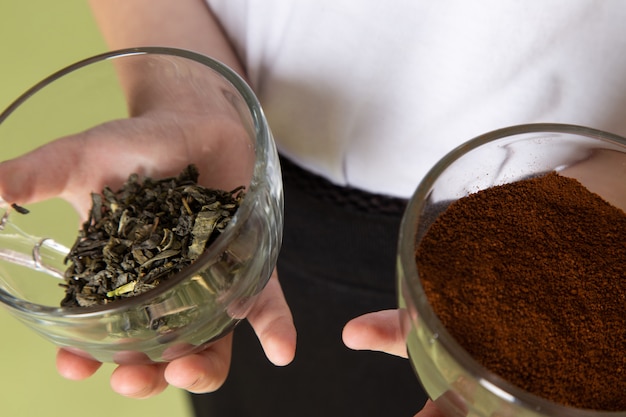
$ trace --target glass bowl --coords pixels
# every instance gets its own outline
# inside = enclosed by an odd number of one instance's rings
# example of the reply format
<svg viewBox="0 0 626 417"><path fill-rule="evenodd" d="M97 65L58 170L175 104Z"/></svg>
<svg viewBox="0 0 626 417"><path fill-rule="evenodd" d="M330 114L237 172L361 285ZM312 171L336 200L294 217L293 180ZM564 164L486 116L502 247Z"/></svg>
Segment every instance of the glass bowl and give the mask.
<svg viewBox="0 0 626 417"><path fill-rule="evenodd" d="M398 287L402 328L405 333L410 360L422 385L444 414L449 417L465 416L480 417L500 416L513 417L565 416L572 417L626 417L626 412L613 412L586 410L563 406L531 394L510 384L477 363L451 336L434 313L422 288L415 260L415 249L428 228L452 201L483 189L555 171L562 175L578 179L582 184L616 206L626 210L626 140L611 134L579 126L556 124L530 124L510 127L488 133L462 144L439 161L429 172L418 186L407 207L400 230L397 263Z"/></svg>
<svg viewBox="0 0 626 417"><path fill-rule="evenodd" d="M12 158L60 137L71 135L112 120L129 118L124 94L115 72L126 65L160 71L179 85L186 83L214 108L230 114L243 133L239 163L246 165L245 196L235 215L222 233L193 264L146 293L98 306L66 308L59 307L65 291L59 284L63 282L54 272L64 267L64 257L78 235L80 217L69 203L57 198L27 206L30 214L22 216L4 205L0 227L0 301L15 317L49 341L82 356L104 362L127 363L148 363L171 360L199 350L227 333L247 315L257 295L265 286L275 266L282 239L283 215L283 196L279 162L273 138L259 103L251 89L235 72L216 60L189 51L157 47L147 47L113 51L83 60L58 71L29 89L0 114L0 140L3 145L2 159ZM200 158L196 165L200 174L200 184L210 176L211 161ZM180 161L182 170L188 161ZM124 180L131 173L123 172Z"/></svg>

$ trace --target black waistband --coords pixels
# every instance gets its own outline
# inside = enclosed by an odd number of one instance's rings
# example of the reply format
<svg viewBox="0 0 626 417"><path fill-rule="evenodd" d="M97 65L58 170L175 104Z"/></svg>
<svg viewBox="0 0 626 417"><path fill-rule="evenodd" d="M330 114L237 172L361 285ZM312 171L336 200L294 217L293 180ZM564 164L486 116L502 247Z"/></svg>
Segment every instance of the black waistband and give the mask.
<svg viewBox="0 0 626 417"><path fill-rule="evenodd" d="M371 193L352 187L344 187L336 185L324 178L311 173L301 168L286 158L281 157L281 168L283 172L283 178L294 186L300 188L302 192L320 200L350 209L372 214L402 215L407 204L407 200L380 194Z"/></svg>

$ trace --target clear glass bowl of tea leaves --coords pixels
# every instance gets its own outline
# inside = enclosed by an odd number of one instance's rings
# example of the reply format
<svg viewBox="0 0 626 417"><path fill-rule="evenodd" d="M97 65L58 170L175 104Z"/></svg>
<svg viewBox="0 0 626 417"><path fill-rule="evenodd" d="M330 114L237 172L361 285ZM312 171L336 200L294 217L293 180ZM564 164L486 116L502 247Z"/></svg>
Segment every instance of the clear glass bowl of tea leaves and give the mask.
<svg viewBox="0 0 626 417"><path fill-rule="evenodd" d="M21 95L0 116L0 137L3 160L15 158L49 142L107 124L133 121L127 103L127 94L143 94L141 89L129 92L120 84L119 73L132 68L163 82L161 87L179 89L203 101L191 114L207 127L186 132L206 138L206 144L186 160L176 158L164 176L132 171L123 145L115 149L117 157L119 172L92 172L83 179L103 186L84 197L92 203L88 213L77 213L76 205L57 197L26 204L3 203L0 212L0 302L19 320L56 345L80 355L105 362L144 363L167 361L200 350L232 330L247 314L274 269L282 238L283 206L280 168L273 138L258 101L251 89L235 72L214 59L188 51L157 47L144 47L109 52L82 60L49 76ZM232 134L220 146L210 145L213 115L224 114ZM137 166L145 159L149 165L151 150L148 145ZM176 98L178 89L159 92ZM116 179L111 185L100 177ZM71 177L72 166L64 167ZM45 171L46 166L33 168Z"/></svg>
<svg viewBox="0 0 626 417"><path fill-rule="evenodd" d="M455 149L436 164L419 185L406 210L400 233L397 268L399 299L410 360L422 385L446 416L573 417L626 417L626 238L626 140L615 135L580 126L557 124L533 124L509 127L480 136Z"/></svg>

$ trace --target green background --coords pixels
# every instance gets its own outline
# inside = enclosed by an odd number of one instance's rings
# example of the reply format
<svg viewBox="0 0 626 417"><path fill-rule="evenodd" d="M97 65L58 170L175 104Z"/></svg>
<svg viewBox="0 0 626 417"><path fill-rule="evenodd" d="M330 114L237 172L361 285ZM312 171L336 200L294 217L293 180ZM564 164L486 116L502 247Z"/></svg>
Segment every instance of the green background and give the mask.
<svg viewBox="0 0 626 417"><path fill-rule="evenodd" d="M143 400L133 400L122 397L112 392L108 380L114 365L105 364L95 376L85 381L69 381L58 375L55 368L55 347L15 320L4 308L0 308L0 325L3 331L2 343L0 343L0 415L9 417L16 416L59 416L68 417L88 415L92 417L109 416L121 417L154 416L190 416L191 412L184 392L170 387L162 394L154 398ZM4 109L24 91L48 75L74 62L106 50L84 0L51 1L47 0L1 0L0 5L0 109ZM0 145L0 159L9 158L7 144ZM75 230L75 224L56 224L53 226Z"/></svg>

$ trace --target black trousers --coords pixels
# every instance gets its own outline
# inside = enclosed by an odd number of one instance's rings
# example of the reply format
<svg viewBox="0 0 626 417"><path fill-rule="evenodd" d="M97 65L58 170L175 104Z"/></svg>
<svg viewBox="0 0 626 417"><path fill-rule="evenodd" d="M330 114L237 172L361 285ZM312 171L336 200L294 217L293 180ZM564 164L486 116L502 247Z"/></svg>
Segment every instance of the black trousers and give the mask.
<svg viewBox="0 0 626 417"><path fill-rule="evenodd" d="M298 333L298 341L295 361L286 367L275 367L266 359L257 339L247 322L242 322L235 330L231 369L224 386L214 393L191 396L197 417L314 417L378 417L411 416L425 403L426 397L407 360L377 352L353 351L343 345L341 337L342 328L348 320L364 313L396 307L395 257L398 231L404 202L335 186L296 167L288 161L282 160L285 195L285 225L283 246L278 263L279 278L292 312Z"/></svg>

